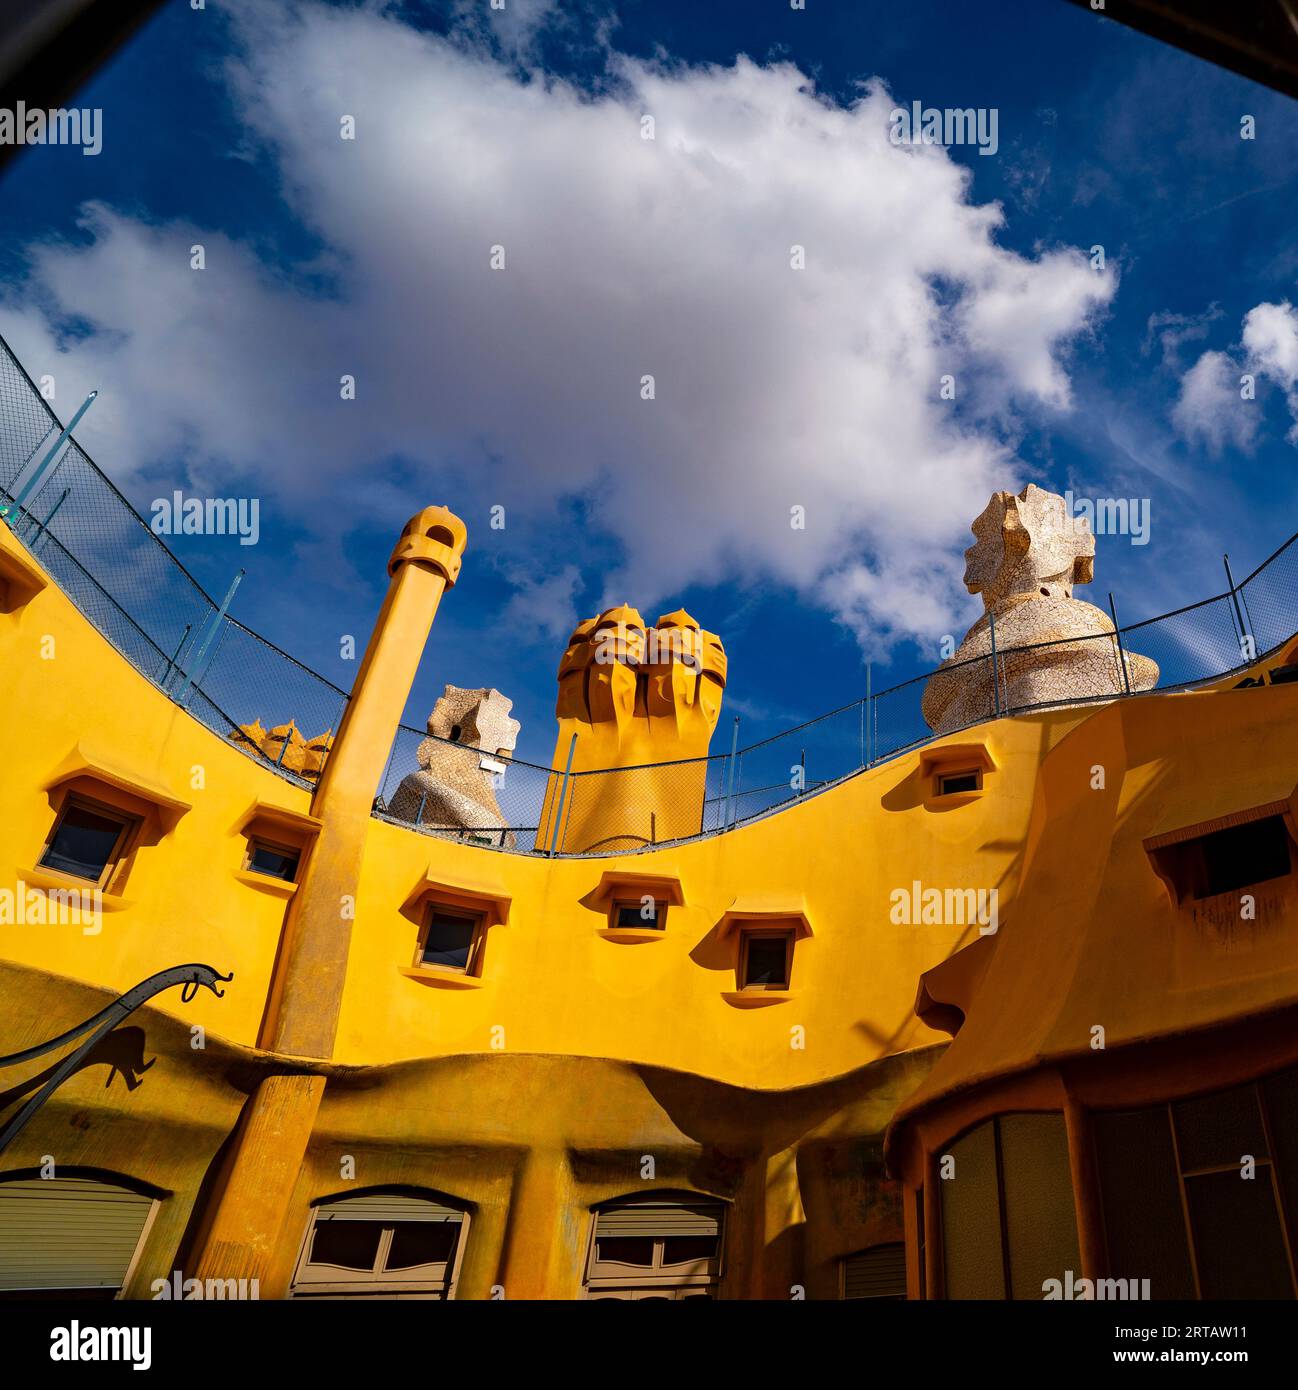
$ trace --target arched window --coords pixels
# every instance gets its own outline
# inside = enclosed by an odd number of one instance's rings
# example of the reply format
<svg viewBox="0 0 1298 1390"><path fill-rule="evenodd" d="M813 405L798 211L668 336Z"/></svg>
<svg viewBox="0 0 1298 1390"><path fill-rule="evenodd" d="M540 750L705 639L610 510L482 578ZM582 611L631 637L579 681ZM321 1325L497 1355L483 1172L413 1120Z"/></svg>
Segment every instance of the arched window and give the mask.
<svg viewBox="0 0 1298 1390"><path fill-rule="evenodd" d="M866 1299L905 1299L907 1291L905 1249L905 1242L892 1242L874 1245L842 1259L842 1298L851 1300Z"/></svg>
<svg viewBox="0 0 1298 1390"><path fill-rule="evenodd" d="M125 1186L116 1174L62 1171L58 1177L43 1179L32 1171L0 1178L0 1295L57 1290L62 1297L114 1298L126 1283L158 1202L156 1194Z"/></svg>
<svg viewBox="0 0 1298 1390"><path fill-rule="evenodd" d="M466 1211L448 1205L438 1194L393 1188L322 1199L314 1207L289 1295L295 1297L373 1296L391 1298L447 1299L453 1297L467 1218Z"/></svg>
<svg viewBox="0 0 1298 1390"><path fill-rule="evenodd" d="M714 1298L720 1276L725 1204L698 1194L659 1191L609 1201L595 1209L585 1288L586 1299L643 1300L667 1301Z"/></svg>

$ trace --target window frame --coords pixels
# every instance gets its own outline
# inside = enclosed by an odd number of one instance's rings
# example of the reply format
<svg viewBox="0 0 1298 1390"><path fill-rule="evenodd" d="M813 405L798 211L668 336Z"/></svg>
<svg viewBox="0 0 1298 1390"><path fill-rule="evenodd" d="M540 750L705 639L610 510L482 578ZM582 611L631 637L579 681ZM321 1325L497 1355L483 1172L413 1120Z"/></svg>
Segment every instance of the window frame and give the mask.
<svg viewBox="0 0 1298 1390"><path fill-rule="evenodd" d="M615 897L611 900L608 918L608 931L665 931L669 904L667 900L654 895L655 915L653 922L647 922L641 915L643 905L642 897L652 895L646 894L639 898L627 897L623 898ZM619 914L624 910L632 910L636 915L636 921L631 924L619 922Z"/></svg>
<svg viewBox="0 0 1298 1390"><path fill-rule="evenodd" d="M729 1204L708 1194L672 1192L655 1201L653 1193L607 1200L592 1209L587 1252L583 1267L582 1295L584 1299L623 1295L629 1299L688 1294L692 1291L706 1290L716 1297L723 1275ZM716 1207L718 1229L714 1253L702 1260L682 1261L670 1266L663 1265L665 1241L676 1238L665 1234L639 1237L653 1242L653 1263L648 1266L629 1265L614 1261L601 1262L598 1258L599 1217L606 1212L641 1205Z"/></svg>
<svg viewBox="0 0 1298 1390"><path fill-rule="evenodd" d="M247 848L243 867L246 872L257 874L273 881L285 883L297 883L301 871L304 851L301 847L274 841L265 836L249 831L247 835ZM292 856L296 861L293 874L287 878L267 872L254 866L253 860L257 848L262 848L281 855Z"/></svg>
<svg viewBox="0 0 1298 1390"><path fill-rule="evenodd" d="M430 1191L402 1195L453 1209L460 1217L453 1251L449 1260L398 1270L385 1269L397 1226L404 1223L394 1220L383 1224L373 1265L368 1272L310 1260L310 1254L321 1211L361 1197L382 1194L371 1189L348 1197L325 1197L311 1204L308 1220L286 1296L292 1299L331 1297L391 1297L423 1298L429 1301L447 1301L454 1299L472 1213L452 1199ZM440 1279L425 1272L440 1267L444 1272ZM309 1273L312 1268L333 1273L313 1275Z"/></svg>
<svg viewBox="0 0 1298 1390"><path fill-rule="evenodd" d="M37 867L46 872L59 874L72 879L95 886L106 892L115 880L135 846L136 839L143 821L142 817L77 791L70 791L62 798L37 860ZM93 879L45 862L55 839L69 812L76 807L119 823L119 832L99 877Z"/></svg>
<svg viewBox="0 0 1298 1390"><path fill-rule="evenodd" d="M983 768L979 766L952 766L938 767L934 773L934 797L939 798L958 795L969 795L983 790ZM950 780L969 777L974 778L974 785L970 787L949 788L945 785Z"/></svg>
<svg viewBox="0 0 1298 1390"><path fill-rule="evenodd" d="M412 965L415 970L430 971L471 978L481 978L487 930L487 914L483 910L458 906L430 897L425 904L422 924L419 930ZM439 913L444 916L472 922L474 929L465 966L461 967L424 960L426 945L435 918Z"/></svg>
<svg viewBox="0 0 1298 1390"><path fill-rule="evenodd" d="M792 989L792 971L796 931L793 927L752 927L740 929L739 953L736 968L736 980L737 990L742 993L787 992ZM785 964L783 981L778 983L747 983L747 977L750 943L757 939L782 939L785 944Z"/></svg>

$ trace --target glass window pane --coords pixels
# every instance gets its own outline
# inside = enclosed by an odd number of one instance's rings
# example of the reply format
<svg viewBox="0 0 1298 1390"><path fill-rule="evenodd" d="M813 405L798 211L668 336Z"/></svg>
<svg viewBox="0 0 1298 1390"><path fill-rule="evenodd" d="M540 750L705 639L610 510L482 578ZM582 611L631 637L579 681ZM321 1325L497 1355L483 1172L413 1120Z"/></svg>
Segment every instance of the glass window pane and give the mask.
<svg viewBox="0 0 1298 1390"><path fill-rule="evenodd" d="M1061 1113L1009 1114L1000 1119L1002 1174L1013 1298L1041 1300L1047 1279L1065 1280L1068 1270L1080 1279L1081 1269L1065 1119Z"/></svg>
<svg viewBox="0 0 1298 1390"><path fill-rule="evenodd" d="M1172 1107L1182 1174L1211 1167L1238 1166L1243 1155L1250 1154L1256 1157L1269 1157L1255 1086L1249 1085L1177 1102Z"/></svg>
<svg viewBox="0 0 1298 1390"><path fill-rule="evenodd" d="M311 1264L329 1264L357 1270L373 1270L384 1225L380 1222L332 1220L317 1223L314 1229L310 1259Z"/></svg>
<svg viewBox="0 0 1298 1390"><path fill-rule="evenodd" d="M452 1259L460 1226L458 1222L405 1222L394 1225L392 1242L384 1267L388 1272L427 1264L449 1263Z"/></svg>
<svg viewBox="0 0 1298 1390"><path fill-rule="evenodd" d="M1195 1295L1170 1126L1165 1106L1138 1111L1092 1113L1090 1118L1095 1145L1108 1254L1108 1278L1149 1279L1152 1299L1192 1299Z"/></svg>
<svg viewBox="0 0 1298 1390"><path fill-rule="evenodd" d="M462 970L466 970L477 925L474 919L454 916L438 912L433 915L426 940L422 959L425 963Z"/></svg>
<svg viewBox="0 0 1298 1390"><path fill-rule="evenodd" d="M653 902L646 915L643 904L618 904L616 923L618 927L627 928L658 929L660 920L657 902Z"/></svg>
<svg viewBox="0 0 1298 1390"><path fill-rule="evenodd" d="M123 828L123 822L100 814L79 804L71 804L64 812L41 862L43 866L96 881L101 878Z"/></svg>
<svg viewBox="0 0 1298 1390"><path fill-rule="evenodd" d="M295 880L299 857L296 851L281 851L259 842L253 842L249 863L250 870L287 881Z"/></svg>
<svg viewBox="0 0 1298 1390"><path fill-rule="evenodd" d="M1242 1178L1238 1172L1229 1171L1186 1178L1185 1184L1202 1295L1205 1299L1277 1299L1294 1297L1273 1190L1269 1165L1262 1164L1251 1179Z"/></svg>
<svg viewBox="0 0 1298 1390"><path fill-rule="evenodd" d="M962 1137L946 1151L954 1160L954 1171L949 1178L936 1177L941 1201L946 1297L950 1299L1005 1299L999 1202L993 1122L989 1121ZM938 1172L943 1167L939 1155Z"/></svg>
<svg viewBox="0 0 1298 1390"><path fill-rule="evenodd" d="M650 1267L653 1263L655 1241L651 1238L627 1237L601 1237L597 1239L596 1260L600 1263L610 1262L631 1265Z"/></svg>
<svg viewBox="0 0 1298 1390"><path fill-rule="evenodd" d="M784 937L754 937L748 939L744 985L766 985L778 987L787 983L786 965L787 961L787 943Z"/></svg>
<svg viewBox="0 0 1298 1390"><path fill-rule="evenodd" d="M718 1244L716 1237L669 1237L664 1239L663 1267L688 1263L693 1264L707 1262L715 1256Z"/></svg>

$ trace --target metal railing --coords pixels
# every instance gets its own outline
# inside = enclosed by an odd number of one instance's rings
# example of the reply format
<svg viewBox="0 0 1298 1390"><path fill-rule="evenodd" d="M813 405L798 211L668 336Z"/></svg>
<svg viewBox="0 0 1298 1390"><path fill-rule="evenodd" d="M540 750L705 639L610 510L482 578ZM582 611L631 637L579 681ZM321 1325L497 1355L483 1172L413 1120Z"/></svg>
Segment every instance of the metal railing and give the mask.
<svg viewBox="0 0 1298 1390"><path fill-rule="evenodd" d="M742 749L674 763L570 773L438 739L404 724L397 733L375 804L375 815L431 835L507 852L549 855L621 853L721 833L821 792L868 767L980 722L1033 710L1126 698L1132 662L1144 656L1157 662L1159 692L1221 679L1280 648L1298 629L1298 534L1237 585L1227 570L1228 590L1200 602L1102 634L993 650L964 663L940 667L942 681L960 681L956 719L932 730L921 705L934 671L926 672ZM78 608L140 672L214 731L291 782L312 786L328 746L289 749L286 736L252 742L239 731L256 721L294 722L308 737L339 729L348 695L234 619L194 579L73 439L20 507L15 500L61 433L61 424L5 343L0 338L0 514ZM1052 698L1039 698L1042 673L1065 659L1076 668L1080 651L1094 690L1071 686Z"/></svg>

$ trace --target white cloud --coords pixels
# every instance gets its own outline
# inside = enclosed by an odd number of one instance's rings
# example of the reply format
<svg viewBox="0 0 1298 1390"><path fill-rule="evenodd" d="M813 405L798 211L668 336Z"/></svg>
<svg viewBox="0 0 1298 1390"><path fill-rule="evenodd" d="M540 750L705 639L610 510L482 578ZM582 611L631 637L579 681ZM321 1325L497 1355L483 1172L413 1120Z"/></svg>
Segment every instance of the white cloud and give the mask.
<svg viewBox="0 0 1298 1390"><path fill-rule="evenodd" d="M1172 412L1173 423L1186 439L1207 444L1215 453L1229 442L1240 448L1251 448L1257 426L1256 404L1241 397L1241 378L1245 373L1271 381L1285 393L1287 407L1294 422L1286 437L1290 443L1298 445L1298 313L1288 301L1260 303L1245 314L1241 331L1242 364L1226 354L1214 351L1205 352L1183 377L1180 396Z"/></svg>
<svg viewBox="0 0 1298 1390"><path fill-rule="evenodd" d="M933 635L949 628L969 525L993 489L1022 484L1012 440L1023 416L1071 406L1066 354L1111 300L1117 282L1065 248L1023 257L999 246L1000 207L972 203L971 175L939 148L889 143L890 95L876 80L849 110L819 98L796 66L684 67L610 54L608 88L595 96L497 62L481 47L419 34L374 11L256 6L239 10L244 49L228 71L245 122L277 159L292 210L325 242L335 296L314 295L260 263L253 248L187 225L152 226L108 208L87 209L90 244L42 247L27 292L11 298L0 324L32 371L55 370L72 396L91 383L106 388L82 435L116 474L156 460L185 459L192 479L250 472L306 524L328 532L389 494L367 480L385 459L411 460L410 506L445 500L473 517L502 501L550 572L591 553L586 531L547 529L560 496L585 495L592 526L623 555L603 594L651 610L692 582L775 580L826 606L870 642L880 633ZM547 586L522 584L519 617L535 599L548 627L576 590L561 574ZM97 331L59 348L49 315L82 314ZM338 377L357 374L357 402L338 401ZM189 270L192 243L206 244L208 270ZM356 141L338 139L340 113L356 116ZM529 44L545 14L539 7L514 46ZM940 377L955 376L957 402L939 399ZM488 269L494 244L504 245L507 269ZM806 247L806 270L790 269L792 245ZM656 400L641 400L642 375L655 376ZM790 528L791 506L806 508L806 530ZM654 116L656 139L641 139L642 115Z"/></svg>
<svg viewBox="0 0 1298 1390"><path fill-rule="evenodd" d="M1209 350L1184 374L1178 399L1172 409L1172 420L1178 432L1190 442L1202 444L1215 453L1228 444L1241 450L1252 446L1257 424L1256 405L1241 398L1240 368L1226 353Z"/></svg>

